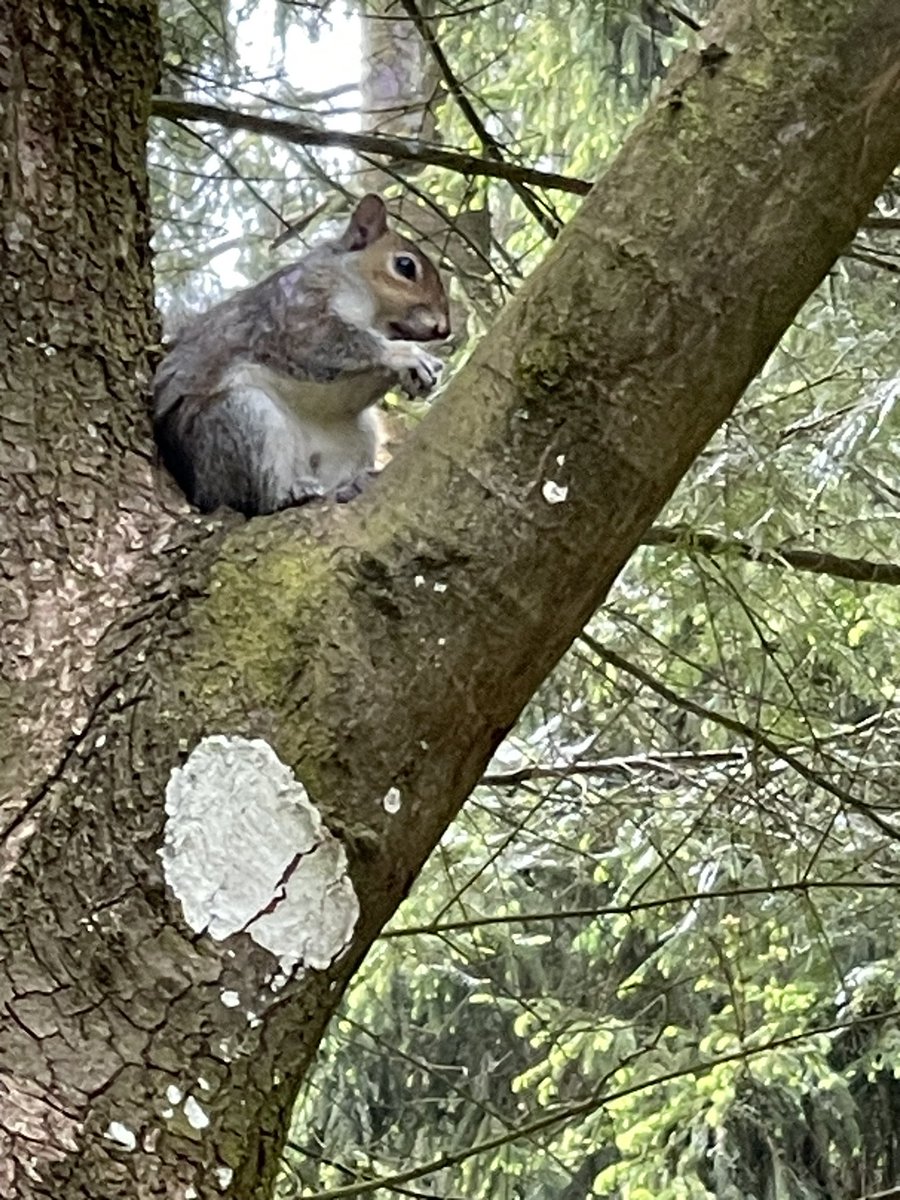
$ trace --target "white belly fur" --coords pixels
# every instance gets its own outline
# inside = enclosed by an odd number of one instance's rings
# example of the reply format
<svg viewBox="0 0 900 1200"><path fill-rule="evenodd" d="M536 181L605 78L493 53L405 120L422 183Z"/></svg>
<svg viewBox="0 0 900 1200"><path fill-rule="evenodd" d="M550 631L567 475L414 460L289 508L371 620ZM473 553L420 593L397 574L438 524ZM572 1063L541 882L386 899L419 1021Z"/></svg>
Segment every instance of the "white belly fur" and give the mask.
<svg viewBox="0 0 900 1200"><path fill-rule="evenodd" d="M267 476L271 479L274 502L283 503L312 489L326 493L347 484L374 465L382 435L378 412L371 406L376 396L360 405L366 394L366 381L352 378L325 384L297 381L255 365L243 364L233 369L223 382L229 394L228 402L239 409L238 421L256 432Z"/></svg>

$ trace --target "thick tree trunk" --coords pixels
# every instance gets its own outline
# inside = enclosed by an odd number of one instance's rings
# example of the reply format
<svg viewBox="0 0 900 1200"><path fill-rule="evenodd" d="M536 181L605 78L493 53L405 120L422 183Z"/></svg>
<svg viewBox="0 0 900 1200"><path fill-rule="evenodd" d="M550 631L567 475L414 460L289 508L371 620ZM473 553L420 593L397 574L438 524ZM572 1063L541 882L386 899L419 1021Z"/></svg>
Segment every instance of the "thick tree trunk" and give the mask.
<svg viewBox="0 0 900 1200"><path fill-rule="evenodd" d="M152 308L145 161L148 92L155 79L157 55L154 5L148 1L113 10L93 3L51 2L38 6L2 0L0 10L0 100L2 104L2 234L0 384L2 388L0 502L5 513L0 611L6 667L0 701L14 717L2 729L2 793L19 795L58 763L61 746L83 722L97 690L90 674L98 639L117 612L132 605L136 573L148 578L157 568L147 552L147 531L160 520L149 487L149 453L142 398L134 383L146 374L157 323Z"/></svg>
<svg viewBox="0 0 900 1200"><path fill-rule="evenodd" d="M707 32L708 50L681 59L666 90L534 277L370 494L341 510L300 510L246 523L174 516L151 491L148 438L137 395L150 337L142 144L155 34L149 4L48 0L39 8L4 0L0 61L7 92L4 319L17 332L1 352L10 397L3 403L6 510L3 723L10 778L0 916L0 1192L16 1198L270 1196L291 1100L344 985L530 695L600 601L643 532L859 223L900 154L900 9L894 0L745 0L725 5Z"/></svg>

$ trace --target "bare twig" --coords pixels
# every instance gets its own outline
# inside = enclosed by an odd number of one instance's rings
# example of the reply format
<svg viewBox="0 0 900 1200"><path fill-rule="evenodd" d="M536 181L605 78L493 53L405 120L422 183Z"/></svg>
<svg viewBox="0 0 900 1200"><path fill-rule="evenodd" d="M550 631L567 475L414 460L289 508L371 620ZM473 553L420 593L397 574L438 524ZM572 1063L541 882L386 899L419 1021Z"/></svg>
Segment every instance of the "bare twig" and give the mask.
<svg viewBox="0 0 900 1200"><path fill-rule="evenodd" d="M798 570L860 582L896 586L900 586L900 563L849 558L821 551L780 547L773 550L762 550L743 540L722 537L706 532L696 532L683 528L654 525L642 539L642 544L652 546L674 546L711 556L731 554L746 560L767 565L788 565Z"/></svg>
<svg viewBox="0 0 900 1200"><path fill-rule="evenodd" d="M600 917L618 917L667 908L673 905L693 905L700 902L774 896L780 894L806 895L814 891L852 889L870 892L877 890L894 891L898 885L896 879L889 878L881 881L865 880L840 880L815 882L804 879L792 883L756 885L697 893L685 893L623 904L565 909L556 909L445 921L436 921L421 925L410 925L383 931L379 939L385 940L416 936L441 936L450 933L502 925L525 925L569 919L590 920Z"/></svg>
<svg viewBox="0 0 900 1200"><path fill-rule="evenodd" d="M645 772L671 774L680 768L744 761L747 756L743 748L724 751L679 751L612 757L591 762L578 761L557 766L535 765L508 772L488 773L481 778L480 785L497 787L518 786L525 782L541 779L564 779L585 775L618 775Z"/></svg>
<svg viewBox="0 0 900 1200"><path fill-rule="evenodd" d="M221 151L205 137L192 129L187 131L211 153L217 156L222 164L233 179L241 183L252 196L256 202L273 216L284 229L289 229L290 225L283 216L265 197L241 171L232 159Z"/></svg>
<svg viewBox="0 0 900 1200"><path fill-rule="evenodd" d="M843 257L853 259L884 270L890 273L900 274L900 264L888 260L879 255L870 253L863 249L856 249L845 252Z"/></svg>
<svg viewBox="0 0 900 1200"><path fill-rule="evenodd" d="M466 175L496 178L512 183L524 183L584 196L593 185L588 181L509 163L474 156L425 143L379 134L361 133L320 128L301 121L287 121L170 97L158 96L152 100L151 114L175 122L202 121L233 130L239 130L271 136L292 144L344 148L352 151L387 156L399 160L425 163Z"/></svg>
<svg viewBox="0 0 900 1200"><path fill-rule="evenodd" d="M663 7L666 12L693 31L698 33L702 28L702 24L682 9L672 3L668 3L664 0Z"/></svg>

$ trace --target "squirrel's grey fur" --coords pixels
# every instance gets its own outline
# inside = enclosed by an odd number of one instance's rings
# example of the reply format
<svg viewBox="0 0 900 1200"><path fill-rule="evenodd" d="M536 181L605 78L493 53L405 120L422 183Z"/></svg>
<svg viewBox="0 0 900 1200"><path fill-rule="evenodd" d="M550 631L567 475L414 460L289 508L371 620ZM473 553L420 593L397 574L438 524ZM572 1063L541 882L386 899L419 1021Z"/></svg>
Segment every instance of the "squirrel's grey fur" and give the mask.
<svg viewBox="0 0 900 1200"><path fill-rule="evenodd" d="M379 421L373 406L390 388L400 385L413 392L428 390L442 365L414 341L392 340L377 325L371 288L359 269L357 251L347 248L345 239L319 245L298 262L279 270L192 320L176 339L156 373L154 384L154 426L163 459L191 502L205 512L223 504L250 515L268 512L318 496L349 491L373 467L379 440Z"/></svg>

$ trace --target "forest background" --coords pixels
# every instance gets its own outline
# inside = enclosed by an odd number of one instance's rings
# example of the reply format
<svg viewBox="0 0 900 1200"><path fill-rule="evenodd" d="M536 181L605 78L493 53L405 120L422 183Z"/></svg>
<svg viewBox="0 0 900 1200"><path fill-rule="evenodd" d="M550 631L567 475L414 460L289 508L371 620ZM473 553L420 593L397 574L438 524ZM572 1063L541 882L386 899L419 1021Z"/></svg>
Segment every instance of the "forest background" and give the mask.
<svg viewBox="0 0 900 1200"><path fill-rule="evenodd" d="M900 180L895 173L857 235L803 308L736 409L696 459L608 598L530 703L349 986L297 1101L276 1189L280 1197L376 1195L454 1200L845 1200L900 1192L900 1015L898 791L900 568ZM447 376L461 367L576 212L589 182L612 160L681 52L699 50L710 5L650 0L401 0L349 12L328 2L164 0L163 61L150 154L157 294L167 331L235 286L254 281L339 226L364 190L383 191L399 227L426 245L451 278L456 328ZM418 425L429 405L390 398L391 429L398 444Z"/></svg>

